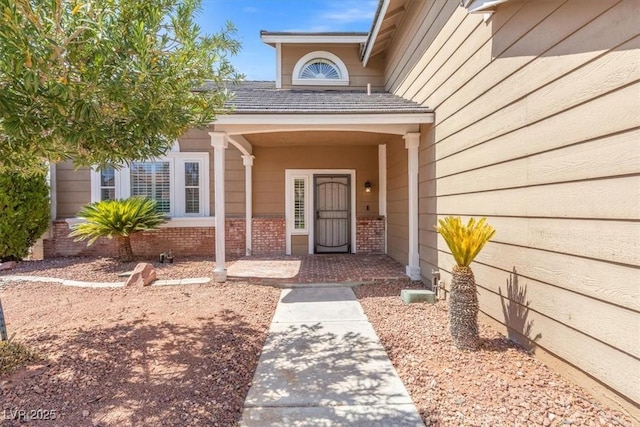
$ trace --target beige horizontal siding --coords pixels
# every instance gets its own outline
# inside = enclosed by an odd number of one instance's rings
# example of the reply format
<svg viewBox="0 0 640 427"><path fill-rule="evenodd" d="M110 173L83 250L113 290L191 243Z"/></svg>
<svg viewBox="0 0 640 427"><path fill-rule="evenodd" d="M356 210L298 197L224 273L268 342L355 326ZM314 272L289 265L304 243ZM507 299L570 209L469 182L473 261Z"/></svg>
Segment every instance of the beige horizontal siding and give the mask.
<svg viewBox="0 0 640 427"><path fill-rule="evenodd" d="M242 159L242 153L235 147L230 144L226 151L225 190L225 198L226 214L232 216L237 216L244 215L245 209L245 170Z"/></svg>
<svg viewBox="0 0 640 427"><path fill-rule="evenodd" d="M404 141L400 140L393 143L387 144L387 253L394 258L403 264L408 264L409 231L408 226L408 180L407 175L408 171L407 150L404 145Z"/></svg>
<svg viewBox="0 0 640 427"><path fill-rule="evenodd" d="M607 135L591 140L539 153L519 156L510 160L494 163L497 159L484 157L484 161L489 163L481 166L476 162L465 163L464 171L456 160L460 157L468 157L466 153L438 160L438 188L441 195L501 188L508 188L568 181L609 177L614 170L618 176L636 173L638 164L640 164L640 150L635 149L640 138L640 128L611 135Z"/></svg>
<svg viewBox="0 0 640 427"><path fill-rule="evenodd" d="M308 255L309 251L308 243L309 237L308 235L291 235L291 254L295 256L298 255Z"/></svg>
<svg viewBox="0 0 640 427"><path fill-rule="evenodd" d="M240 216L244 215L245 209L245 174L241 156L243 154L234 146L230 143L225 153L225 207L227 216ZM192 129L179 139L180 145L180 150L186 152L209 152L209 186L210 212L212 216L215 215L215 191L214 152L211 146L211 138L207 130L196 129Z"/></svg>
<svg viewBox="0 0 640 427"><path fill-rule="evenodd" d="M356 188L356 216L378 216L378 208L378 174L377 145L369 145L349 146L349 133L341 135L345 145L315 146L263 146L274 137L267 135L252 135L251 140L254 144L253 194L254 215L285 215L285 169L356 169L356 182L351 184ZM364 193L364 183L368 180L374 184L372 193ZM306 138L304 134L296 133L302 142Z"/></svg>
<svg viewBox="0 0 640 427"><path fill-rule="evenodd" d="M75 217L78 211L86 204L91 202L91 183L90 172L89 168L74 169L72 162L64 162L56 165L57 205L57 215L58 219ZM244 192L244 168L242 164L241 153L234 146L230 145L226 152L226 168L227 184L225 188L227 214L233 216L244 214L245 199ZM192 129L179 139L180 151L185 152L209 152L209 174L210 208L211 215L215 214L214 181L214 173L213 150L211 146L211 139L206 130Z"/></svg>
<svg viewBox="0 0 640 427"><path fill-rule="evenodd" d="M210 195L209 199L210 211L212 217L215 213L214 184L214 172L213 149L211 146L211 138L205 130L195 129L191 129L179 139L180 151L191 152L209 152L209 191Z"/></svg>
<svg viewBox="0 0 640 427"><path fill-rule="evenodd" d="M487 216L498 232L472 264L480 290L481 312L509 327L520 342L534 341L534 345L583 373L581 381L596 380L625 398L618 401L632 411L640 405L640 385L629 372L640 372L640 146L640 28L634 18L640 16L640 2L632 0L574 1L514 1L501 5L487 22L449 1L410 1L407 16L388 49L384 85L394 93L435 109L436 122L429 128L423 127L420 152L419 193L420 253L422 273L429 279L432 268L441 270L448 285L453 262L445 243L432 229L437 219L447 215Z"/></svg>
<svg viewBox="0 0 640 427"><path fill-rule="evenodd" d="M379 90L384 88L383 62L382 58L376 57L372 58L367 67L363 67L360 60L359 47L357 44L351 45L332 44L322 46L310 44L292 44L282 46L282 84L284 89L291 88L303 88L308 86L292 86L292 76L293 70L298 60L308 53L316 51L326 51L332 53L340 58L344 62L349 74L349 86L338 86L334 87L320 86L321 89L351 90L355 89L366 90L367 84L371 84L374 90ZM312 85L307 88L314 88Z"/></svg>
<svg viewBox="0 0 640 427"><path fill-rule="evenodd" d="M567 218L623 219L634 220L640 219L640 188L638 175L617 178L593 180L526 187L438 197L438 213L453 214L496 216L560 217Z"/></svg>

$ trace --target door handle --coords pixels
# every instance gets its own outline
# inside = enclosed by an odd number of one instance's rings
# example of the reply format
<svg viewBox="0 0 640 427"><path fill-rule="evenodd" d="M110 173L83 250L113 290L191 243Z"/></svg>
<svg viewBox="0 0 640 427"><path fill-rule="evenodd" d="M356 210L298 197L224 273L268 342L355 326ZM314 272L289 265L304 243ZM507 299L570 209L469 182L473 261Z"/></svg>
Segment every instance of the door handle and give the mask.
<svg viewBox="0 0 640 427"><path fill-rule="evenodd" d="M320 219L320 215L319 211L316 211L316 219Z"/></svg>

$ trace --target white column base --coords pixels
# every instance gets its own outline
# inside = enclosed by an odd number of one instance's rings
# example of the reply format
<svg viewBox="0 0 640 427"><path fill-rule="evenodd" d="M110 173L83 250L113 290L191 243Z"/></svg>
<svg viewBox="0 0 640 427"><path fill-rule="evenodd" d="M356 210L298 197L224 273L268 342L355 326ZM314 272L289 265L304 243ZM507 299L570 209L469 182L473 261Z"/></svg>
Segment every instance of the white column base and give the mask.
<svg viewBox="0 0 640 427"><path fill-rule="evenodd" d="M225 269L222 270L214 269L214 272L213 279L215 283L222 283L226 282L227 278L227 270Z"/></svg>
<svg viewBox="0 0 640 427"><path fill-rule="evenodd" d="M422 280L421 271L420 267L416 267L408 265L406 267L406 274L410 279L414 281L418 281Z"/></svg>

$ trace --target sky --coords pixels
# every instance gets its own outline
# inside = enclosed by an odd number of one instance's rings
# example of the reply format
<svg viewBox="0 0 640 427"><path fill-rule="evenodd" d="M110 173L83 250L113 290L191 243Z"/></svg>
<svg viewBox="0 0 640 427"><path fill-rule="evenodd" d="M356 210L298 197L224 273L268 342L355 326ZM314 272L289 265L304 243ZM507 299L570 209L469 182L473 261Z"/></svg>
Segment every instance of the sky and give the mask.
<svg viewBox="0 0 640 427"><path fill-rule="evenodd" d="M264 44L260 38L260 30L307 32L346 31L369 32L379 0L202 0L202 11L195 21L201 26L203 33L210 34L218 32L224 26L226 21L231 21L238 31L237 37L242 43L241 52L231 60L237 70L245 75L246 80L275 80L275 48Z"/></svg>

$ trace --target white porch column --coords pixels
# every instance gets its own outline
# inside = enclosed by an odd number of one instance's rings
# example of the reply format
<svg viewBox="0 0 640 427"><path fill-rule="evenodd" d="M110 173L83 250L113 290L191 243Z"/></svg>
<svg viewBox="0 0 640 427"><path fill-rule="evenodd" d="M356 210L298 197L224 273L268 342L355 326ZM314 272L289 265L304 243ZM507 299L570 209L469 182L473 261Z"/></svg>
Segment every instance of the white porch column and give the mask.
<svg viewBox="0 0 640 427"><path fill-rule="evenodd" d="M387 253L387 211L387 167L386 144L378 145L378 181L379 215L384 218L384 237L385 241L384 250Z"/></svg>
<svg viewBox="0 0 640 427"><path fill-rule="evenodd" d="M409 233L408 264L406 267L406 274L413 280L421 280L421 274L419 260L418 243L419 239L418 218L418 177L420 133L408 133L404 135L405 143L405 147L408 151L408 213Z"/></svg>
<svg viewBox="0 0 640 427"><path fill-rule="evenodd" d="M275 48L276 46L276 88L281 90L282 86L282 48L281 43L276 43Z"/></svg>
<svg viewBox="0 0 640 427"><path fill-rule="evenodd" d="M242 155L243 163L245 170L245 215L246 251L245 255L250 256L252 252L252 169L254 156L250 155Z"/></svg>
<svg viewBox="0 0 640 427"><path fill-rule="evenodd" d="M214 279L217 283L226 281L227 275L225 263L225 253L226 249L225 242L226 235L225 230L225 151L228 146L228 141L226 133L222 132L209 132L211 139L211 144L214 149L214 165L215 187L215 222L216 226L215 235L215 250L216 252L215 257L216 263L214 271Z"/></svg>

